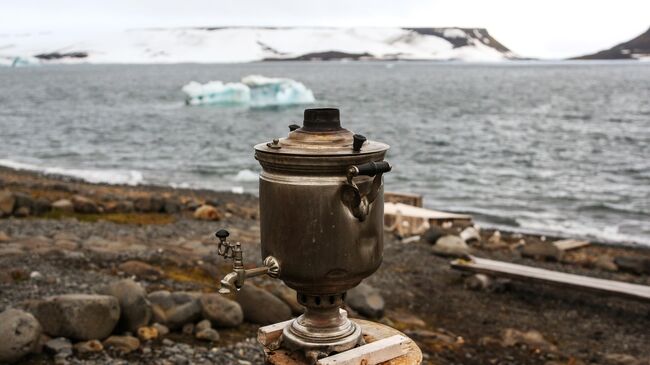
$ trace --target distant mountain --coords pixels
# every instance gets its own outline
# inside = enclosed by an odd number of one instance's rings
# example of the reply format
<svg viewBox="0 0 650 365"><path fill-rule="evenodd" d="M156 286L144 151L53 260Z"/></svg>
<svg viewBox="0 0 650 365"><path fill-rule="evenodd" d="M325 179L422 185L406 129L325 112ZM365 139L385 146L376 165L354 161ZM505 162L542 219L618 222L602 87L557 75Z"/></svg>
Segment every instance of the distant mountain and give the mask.
<svg viewBox="0 0 650 365"><path fill-rule="evenodd" d="M282 60L332 60L339 59L362 60L451 60L474 61L499 61L520 58L481 28L351 28L300 27L216 27L204 28L137 29L89 36L79 35L66 37L51 33L41 34L0 35L0 58L20 57L25 60L36 58L42 63L121 63L240 62Z"/></svg>
<svg viewBox="0 0 650 365"><path fill-rule="evenodd" d="M592 54L573 58L576 59L590 60L603 59L637 59L650 60L650 27L646 32L631 40L617 45L607 50L605 50Z"/></svg>

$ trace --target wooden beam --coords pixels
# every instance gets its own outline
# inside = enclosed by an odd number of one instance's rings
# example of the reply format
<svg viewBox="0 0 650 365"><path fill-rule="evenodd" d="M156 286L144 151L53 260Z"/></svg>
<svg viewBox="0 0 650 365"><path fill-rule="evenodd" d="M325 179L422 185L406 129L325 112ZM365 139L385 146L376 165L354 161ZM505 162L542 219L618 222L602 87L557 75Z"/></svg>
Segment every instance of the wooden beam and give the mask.
<svg viewBox="0 0 650 365"><path fill-rule="evenodd" d="M399 214L404 217L410 217L435 220L453 220L457 219L468 220L472 219L472 215L450 213L422 208L400 203L392 203L388 202L384 204L384 214L391 215L395 215Z"/></svg>
<svg viewBox="0 0 650 365"><path fill-rule="evenodd" d="M566 251L584 247L588 246L590 244L588 241L571 239L563 239L565 240L560 240L553 242L553 245L562 251Z"/></svg>
<svg viewBox="0 0 650 365"><path fill-rule="evenodd" d="M602 293L636 300L644 302L650 302L650 286L641 285L571 274L509 263L500 261L471 257L470 261L461 259L455 260L451 263L452 268L464 271L483 273L489 275L506 277L526 281L544 283L584 290L604 294Z"/></svg>
<svg viewBox="0 0 650 365"><path fill-rule="evenodd" d="M375 365L383 362L388 361L408 353L408 347L409 339L400 335L395 335L390 337L386 338L331 356L318 360L317 365Z"/></svg>

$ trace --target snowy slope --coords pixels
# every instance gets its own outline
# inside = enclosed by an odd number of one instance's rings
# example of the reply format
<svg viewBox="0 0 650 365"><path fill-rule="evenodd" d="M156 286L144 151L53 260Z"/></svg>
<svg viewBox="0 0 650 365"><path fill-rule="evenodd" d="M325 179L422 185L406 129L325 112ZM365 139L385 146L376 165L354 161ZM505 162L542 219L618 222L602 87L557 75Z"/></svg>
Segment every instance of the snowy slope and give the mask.
<svg viewBox="0 0 650 365"><path fill-rule="evenodd" d="M23 57L38 57L46 62L130 63L231 62L246 62L273 59L311 59L324 58L433 60L495 61L516 58L514 54L487 34L485 29L450 28L300 28L239 27L212 28L141 29L99 34L82 34L66 35L47 33L14 35L10 34L0 34L0 58Z"/></svg>

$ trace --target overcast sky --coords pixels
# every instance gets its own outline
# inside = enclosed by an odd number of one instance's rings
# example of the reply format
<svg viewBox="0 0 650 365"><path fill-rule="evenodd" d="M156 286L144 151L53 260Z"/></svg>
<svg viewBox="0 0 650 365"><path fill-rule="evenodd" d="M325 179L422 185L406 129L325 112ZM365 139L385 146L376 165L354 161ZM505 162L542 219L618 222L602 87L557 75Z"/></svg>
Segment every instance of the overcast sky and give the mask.
<svg viewBox="0 0 650 365"><path fill-rule="evenodd" d="M547 58L560 58L595 52L639 35L650 27L650 0L435 0L425 1L403 0L321 0L317 1L259 0L106 0L0 0L0 33L16 33L40 31L88 32L146 27L245 25L294 26L411 26L434 27L440 26L485 27L497 40L523 56Z"/></svg>

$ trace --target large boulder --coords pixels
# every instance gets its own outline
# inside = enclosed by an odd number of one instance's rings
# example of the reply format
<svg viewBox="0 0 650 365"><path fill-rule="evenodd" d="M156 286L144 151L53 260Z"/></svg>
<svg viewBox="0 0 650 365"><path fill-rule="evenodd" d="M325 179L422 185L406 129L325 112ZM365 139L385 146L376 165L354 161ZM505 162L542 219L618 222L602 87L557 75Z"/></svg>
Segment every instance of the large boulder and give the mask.
<svg viewBox="0 0 650 365"><path fill-rule="evenodd" d="M551 243L543 242L535 242L528 244L524 245L521 249L521 253L522 257L525 257L539 260L554 261L558 261L562 258L563 254L561 250Z"/></svg>
<svg viewBox="0 0 650 365"><path fill-rule="evenodd" d="M124 262L118 266L118 269L130 275L136 276L138 278L148 280L158 280L164 276L164 272L161 270L147 263L141 261L135 260L130 260L125 262Z"/></svg>
<svg viewBox="0 0 650 365"><path fill-rule="evenodd" d="M441 237L437 240L435 244L432 248L434 254L441 256L450 257L467 257L470 253L470 249L463 239L457 236L451 235L447 235Z"/></svg>
<svg viewBox="0 0 650 365"><path fill-rule="evenodd" d="M203 318L208 319L215 327L235 327L239 325L243 322L244 317L242 309L238 303L227 298L222 295L213 293L206 293L201 296L200 300Z"/></svg>
<svg viewBox="0 0 650 365"><path fill-rule="evenodd" d="M350 307L363 316L373 319L381 318L384 314L385 304L384 300L379 291L375 288L365 283L362 283L347 292L345 301Z"/></svg>
<svg viewBox="0 0 650 365"><path fill-rule="evenodd" d="M297 292L293 289L278 281L274 281L271 288L267 288L271 293L280 299L284 302L291 308L292 314L297 316L304 313L305 307L298 302L297 296Z"/></svg>
<svg viewBox="0 0 650 365"><path fill-rule="evenodd" d="M99 208L97 204L92 199L79 195L75 195L72 200L74 211L78 213L90 214L94 214L99 213Z"/></svg>
<svg viewBox="0 0 650 365"><path fill-rule="evenodd" d="M148 325L151 319L152 315L151 305L147 299L147 294L144 288L139 284L131 279L124 279L100 288L99 293L113 296L118 299L121 311L121 315L118 326L121 330L136 333L139 327Z"/></svg>
<svg viewBox="0 0 650 365"><path fill-rule="evenodd" d="M614 262L620 270L630 272L641 275L646 274L650 274L650 257L634 256L619 256L614 258Z"/></svg>
<svg viewBox="0 0 650 365"><path fill-rule="evenodd" d="M262 325L266 325L284 321L291 318L291 310L288 305L267 291L250 284L245 284L241 290L237 294L235 299L240 305L243 311L245 319L249 322Z"/></svg>
<svg viewBox="0 0 650 365"><path fill-rule="evenodd" d="M60 199L51 204L52 209L56 212L72 213L74 210L74 206L72 202L70 200L66 199Z"/></svg>
<svg viewBox="0 0 650 365"><path fill-rule="evenodd" d="M0 363L12 363L17 361L31 352L35 351L38 347L41 335L41 327L39 323L33 315L24 311L15 309L8 309L0 314Z"/></svg>
<svg viewBox="0 0 650 365"><path fill-rule="evenodd" d="M110 335L118 322L120 315L120 308L118 299L112 296L104 295L74 294L65 294L27 303L26 307L39 321L45 333L53 337L65 337L80 340L103 339Z"/></svg>
<svg viewBox="0 0 650 365"><path fill-rule="evenodd" d="M213 206L209 205L202 205L194 211L194 218L202 220L210 220L217 221L222 219L223 217L222 213L218 209Z"/></svg>
<svg viewBox="0 0 650 365"><path fill-rule="evenodd" d="M185 324L194 322L200 318L202 310L200 302L201 293L177 292L172 293L163 290L150 293L147 297L152 305L153 321L163 324L172 329L176 329L180 328Z"/></svg>
<svg viewBox="0 0 650 365"><path fill-rule="evenodd" d="M14 215L21 216L26 216L32 213L34 204L34 199L29 195L21 192L13 193L15 200L14 211Z"/></svg>
<svg viewBox="0 0 650 365"><path fill-rule="evenodd" d="M12 214L14 209L15 203L15 197L12 192L6 191L0 191L0 217L4 216L8 216Z"/></svg>

